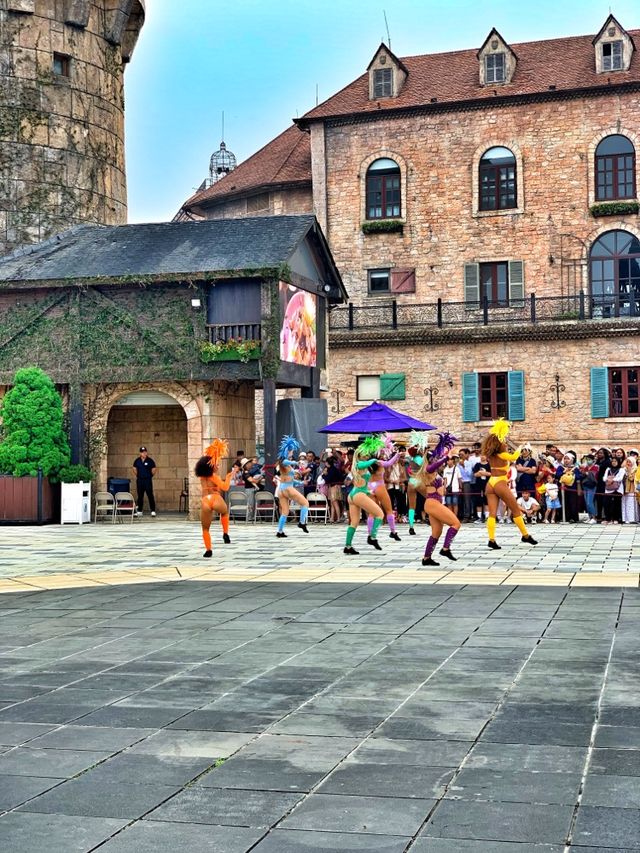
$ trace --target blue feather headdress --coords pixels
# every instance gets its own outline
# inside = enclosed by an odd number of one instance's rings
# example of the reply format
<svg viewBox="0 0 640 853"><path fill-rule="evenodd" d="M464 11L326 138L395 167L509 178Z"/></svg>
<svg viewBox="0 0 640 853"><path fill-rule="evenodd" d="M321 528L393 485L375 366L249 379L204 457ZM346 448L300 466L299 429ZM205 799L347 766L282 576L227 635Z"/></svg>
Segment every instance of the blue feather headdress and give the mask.
<svg viewBox="0 0 640 853"><path fill-rule="evenodd" d="M449 452L455 445L458 440L453 434L445 431L438 433L440 439L433 449L430 454L432 458L439 458L449 453Z"/></svg>
<svg viewBox="0 0 640 853"><path fill-rule="evenodd" d="M281 440L278 451L278 458L282 460L287 460L290 452L296 453L300 447L299 441L293 435L285 435Z"/></svg>

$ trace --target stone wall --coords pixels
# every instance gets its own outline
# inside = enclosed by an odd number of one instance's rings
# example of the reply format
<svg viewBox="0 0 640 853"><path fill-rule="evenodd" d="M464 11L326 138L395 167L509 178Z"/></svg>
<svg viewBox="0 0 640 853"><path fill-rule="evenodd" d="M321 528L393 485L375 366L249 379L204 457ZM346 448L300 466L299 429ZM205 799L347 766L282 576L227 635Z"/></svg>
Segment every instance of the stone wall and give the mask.
<svg viewBox="0 0 640 853"><path fill-rule="evenodd" d="M143 19L140 4L118 0L75 0L74 4L57 0L37 0L27 3L3 2L0 9L0 254L24 243L40 241L79 222L118 224L126 222L127 203L125 174L123 52L126 60ZM54 53L64 58L63 74L54 64Z"/></svg>
<svg viewBox="0 0 640 853"><path fill-rule="evenodd" d="M249 198L245 197L228 199L223 197L217 204L202 209L207 220L246 217L281 215L295 215L313 213L312 193L310 188L292 188L285 190L274 189L264 194L268 196L268 204L262 209L256 210L250 209ZM232 177L226 179L232 181Z"/></svg>
<svg viewBox="0 0 640 853"><path fill-rule="evenodd" d="M640 447L640 418L621 418L591 419L590 414L590 367L640 365L640 351L637 335L625 335L622 330L618 336L580 340L556 339L420 345L412 344L357 348L345 346L332 350L331 387L344 391L343 403L348 414L367 404L356 402L356 377L362 375L404 372L406 376L406 400L388 403L394 408L454 433L465 444L479 440L489 424L462 422L462 372L485 372L523 370L525 374L525 421L514 423L512 435L514 442L529 440L543 450L545 442L553 442L564 448L587 449L594 445L620 444L624 447ZM565 388L561 395L566 404L559 410L550 404L556 397L551 388L556 372ZM439 409L434 412L427 410L428 398L423 391L430 386L438 389L434 399Z"/></svg>

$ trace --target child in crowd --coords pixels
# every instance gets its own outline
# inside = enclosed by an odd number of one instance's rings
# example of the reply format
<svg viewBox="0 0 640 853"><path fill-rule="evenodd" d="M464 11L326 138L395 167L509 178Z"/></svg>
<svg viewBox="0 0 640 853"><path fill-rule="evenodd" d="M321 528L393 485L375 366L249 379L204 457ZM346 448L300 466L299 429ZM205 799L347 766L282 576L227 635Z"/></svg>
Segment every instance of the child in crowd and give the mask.
<svg viewBox="0 0 640 853"><path fill-rule="evenodd" d="M517 499L517 503L521 510L522 510L526 520L536 524L537 518L537 514L540 508L540 504L538 502L531 494L530 490L523 490L522 495Z"/></svg>
<svg viewBox="0 0 640 853"><path fill-rule="evenodd" d="M544 523L556 523L556 511L561 508L559 497L559 487L554 479L554 475L549 473L546 480L545 487L546 507Z"/></svg>

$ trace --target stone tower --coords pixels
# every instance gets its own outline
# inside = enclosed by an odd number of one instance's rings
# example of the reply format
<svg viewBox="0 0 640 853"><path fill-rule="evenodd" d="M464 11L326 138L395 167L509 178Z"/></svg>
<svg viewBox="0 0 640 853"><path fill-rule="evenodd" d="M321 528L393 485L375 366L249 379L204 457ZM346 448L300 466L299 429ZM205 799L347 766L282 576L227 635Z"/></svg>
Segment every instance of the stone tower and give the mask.
<svg viewBox="0 0 640 853"><path fill-rule="evenodd" d="M124 66L130 59L144 20L144 0L0 0L0 255L24 243L36 242L80 222L118 224L126 222L127 210L124 141Z"/></svg>

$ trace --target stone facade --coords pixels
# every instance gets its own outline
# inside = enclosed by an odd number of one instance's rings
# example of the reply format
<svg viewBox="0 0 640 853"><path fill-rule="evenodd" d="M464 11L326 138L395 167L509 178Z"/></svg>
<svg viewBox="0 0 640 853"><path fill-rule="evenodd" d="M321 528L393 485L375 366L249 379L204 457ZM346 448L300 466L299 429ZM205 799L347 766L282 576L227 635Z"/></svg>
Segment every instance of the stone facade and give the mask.
<svg viewBox="0 0 640 853"><path fill-rule="evenodd" d="M141 0L19 0L3 0L0 8L0 254L26 243L38 242L77 223L121 224L127 220L124 138L124 64L129 60L145 15Z"/></svg>
<svg viewBox="0 0 640 853"><path fill-rule="evenodd" d="M223 219L249 216L288 215L313 213L312 195L311 190L306 188L298 188L286 190L273 190L258 193L239 198L222 198L220 204L212 205L205 210L205 219Z"/></svg>

